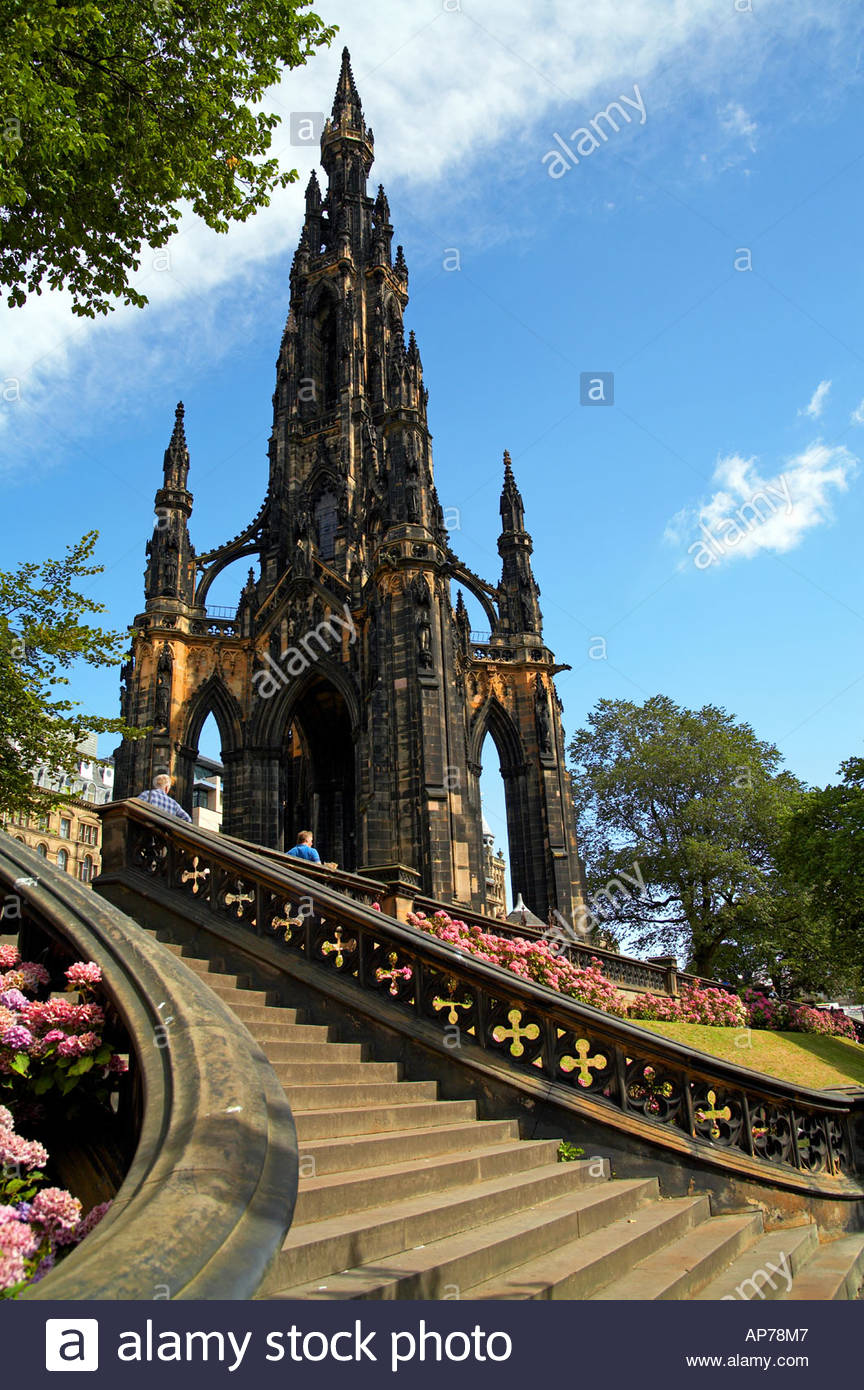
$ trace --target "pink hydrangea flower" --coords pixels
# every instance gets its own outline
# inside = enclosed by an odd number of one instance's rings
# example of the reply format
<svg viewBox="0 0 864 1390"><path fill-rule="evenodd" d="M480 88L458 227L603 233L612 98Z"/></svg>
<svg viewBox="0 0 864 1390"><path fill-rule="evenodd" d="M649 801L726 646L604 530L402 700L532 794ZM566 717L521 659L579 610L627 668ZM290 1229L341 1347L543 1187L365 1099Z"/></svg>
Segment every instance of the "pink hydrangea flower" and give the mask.
<svg viewBox="0 0 864 1390"><path fill-rule="evenodd" d="M84 1239L98 1225L113 1204L109 1201L97 1205L80 1221L75 1233L76 1243Z"/></svg>
<svg viewBox="0 0 864 1390"><path fill-rule="evenodd" d="M15 1216L10 1219L0 1219L0 1251L4 1254L18 1253L26 1258L35 1252L39 1244L39 1239L26 1221L21 1221Z"/></svg>
<svg viewBox="0 0 864 1390"><path fill-rule="evenodd" d="M102 975L100 967L95 962L77 962L68 968L65 973L70 988L77 989L90 987L101 983Z"/></svg>
<svg viewBox="0 0 864 1390"><path fill-rule="evenodd" d="M24 1008L29 1002L26 997L21 991L20 987L9 987L4 989L0 996L0 1005L8 1009L19 1011Z"/></svg>
<svg viewBox="0 0 864 1390"><path fill-rule="evenodd" d="M0 1036L0 1043L14 1051L27 1051L32 1045L34 1041L33 1034L25 1027L18 1025L13 1025L6 1028Z"/></svg>
<svg viewBox="0 0 864 1390"><path fill-rule="evenodd" d="M43 1167L48 1162L48 1153L42 1145L35 1141L28 1141L18 1134L11 1128L0 1128L0 1165L19 1165L29 1170Z"/></svg>
<svg viewBox="0 0 864 1390"><path fill-rule="evenodd" d="M0 947L0 970L4 971L14 969L20 961L20 953L16 945L12 944L2 944Z"/></svg>
<svg viewBox="0 0 864 1390"><path fill-rule="evenodd" d="M40 1190L32 1200L30 1218L32 1222L42 1227L45 1233L54 1239L57 1244L67 1244L73 1240L81 1218L81 1203L66 1190L54 1187Z"/></svg>
<svg viewBox="0 0 864 1390"><path fill-rule="evenodd" d="M50 975L46 968L39 963L28 962L20 965L18 971L24 981L24 987L32 992L41 986L46 985L50 982Z"/></svg>
<svg viewBox="0 0 864 1390"><path fill-rule="evenodd" d="M23 1258L18 1252L9 1254L0 1254L0 1291L5 1291L11 1289L25 1278L25 1267Z"/></svg>

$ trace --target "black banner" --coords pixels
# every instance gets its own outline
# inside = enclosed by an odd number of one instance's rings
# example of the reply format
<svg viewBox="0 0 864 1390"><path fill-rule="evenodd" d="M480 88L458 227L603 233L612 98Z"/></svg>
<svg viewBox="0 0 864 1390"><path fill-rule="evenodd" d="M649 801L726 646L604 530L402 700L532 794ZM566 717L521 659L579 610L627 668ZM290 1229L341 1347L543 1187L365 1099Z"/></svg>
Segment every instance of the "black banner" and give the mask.
<svg viewBox="0 0 864 1390"><path fill-rule="evenodd" d="M290 1383L298 1386L394 1387L457 1386L524 1387L530 1390L540 1376L563 1384L696 1386L756 1377L800 1386L837 1374L858 1376L862 1321L857 1303L716 1302L694 1303L483 1302L473 1303L306 1303L265 1301L248 1303L7 1303L0 1306L4 1384L51 1385L56 1374L71 1370L93 1375L92 1385L207 1387L215 1384L265 1389Z"/></svg>

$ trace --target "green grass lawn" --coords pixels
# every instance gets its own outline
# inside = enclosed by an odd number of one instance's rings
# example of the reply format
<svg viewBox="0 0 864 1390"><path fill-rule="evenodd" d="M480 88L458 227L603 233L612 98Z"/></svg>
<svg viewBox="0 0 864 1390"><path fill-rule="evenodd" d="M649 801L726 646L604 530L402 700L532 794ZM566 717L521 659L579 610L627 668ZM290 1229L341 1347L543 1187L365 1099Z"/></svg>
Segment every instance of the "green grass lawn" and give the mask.
<svg viewBox="0 0 864 1390"><path fill-rule="evenodd" d="M689 1047L806 1087L821 1088L855 1084L864 1086L864 1046L839 1038L819 1035L751 1029L748 1036L747 1030L686 1023L645 1020L632 1020L637 1025Z"/></svg>

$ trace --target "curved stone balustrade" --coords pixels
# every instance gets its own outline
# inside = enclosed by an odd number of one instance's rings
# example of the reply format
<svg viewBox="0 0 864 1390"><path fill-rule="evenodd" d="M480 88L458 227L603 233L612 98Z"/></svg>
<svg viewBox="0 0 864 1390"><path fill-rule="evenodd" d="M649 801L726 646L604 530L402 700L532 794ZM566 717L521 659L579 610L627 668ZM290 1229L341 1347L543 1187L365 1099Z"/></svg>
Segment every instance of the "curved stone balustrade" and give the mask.
<svg viewBox="0 0 864 1390"><path fill-rule="evenodd" d="M165 902L179 893L236 929L270 966L277 957L319 989L444 1053L456 1063L493 1073L533 1094L562 1103L599 1123L736 1173L800 1192L860 1200L864 1167L864 1104L859 1096L804 1089L687 1048L483 962L290 870L210 833L170 819L139 801L110 804L104 811L103 882L151 884ZM453 1050L454 1029L461 1045Z"/></svg>
<svg viewBox="0 0 864 1390"><path fill-rule="evenodd" d="M252 1297L290 1226L297 1189L298 1161L294 1121L280 1084L257 1043L198 976L121 912L5 834L0 834L0 895L20 901L21 922L6 914L9 923L59 942L77 958L96 961L102 969L103 988L132 1041L138 1093L141 1100L140 1131L133 1161L109 1212L91 1236L25 1296L30 1299L246 1299Z"/></svg>

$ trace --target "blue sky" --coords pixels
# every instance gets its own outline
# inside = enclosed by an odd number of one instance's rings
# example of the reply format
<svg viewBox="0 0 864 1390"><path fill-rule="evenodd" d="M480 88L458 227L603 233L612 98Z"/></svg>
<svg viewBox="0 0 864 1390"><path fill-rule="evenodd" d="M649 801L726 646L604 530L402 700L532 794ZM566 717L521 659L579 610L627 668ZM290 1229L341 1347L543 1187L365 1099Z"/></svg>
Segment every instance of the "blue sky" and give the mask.
<svg viewBox="0 0 864 1390"><path fill-rule="evenodd" d="M780 747L791 770L814 784L832 779L840 759L862 751L864 597L860 578L864 373L861 236L864 159L857 5L735 0L574 6L543 0L526 11L510 0L427 0L413 7L369 0L360 23L342 0L318 11L342 25L335 47L284 80L273 101L283 114L330 107L341 45L347 42L378 154L372 180L383 179L411 275L407 323L416 331L424 363L439 492L445 508L459 511L452 543L471 567L496 580L501 454L508 447L525 500L548 643L573 669L558 677L568 735L601 697L639 699L663 691L685 706L720 703ZM61 294L0 315L0 478L5 506L3 566L49 555L94 526L106 572L92 587L114 625L125 626L142 605L144 549L176 399L185 400L195 545L204 550L236 534L263 498L275 357L288 304L288 272L300 222L300 189L291 188L251 224L218 239L187 217L165 269L146 252L140 274L153 303L94 325L73 319ZM644 108L556 179L542 157L614 101L637 91ZM117 712L117 674L81 671L76 693L98 713ZM580 406L580 374L614 371L614 406ZM234 603L240 584L230 570L211 601ZM313 161L308 149L283 148L304 180ZM706 563L700 521L715 538Z"/></svg>

